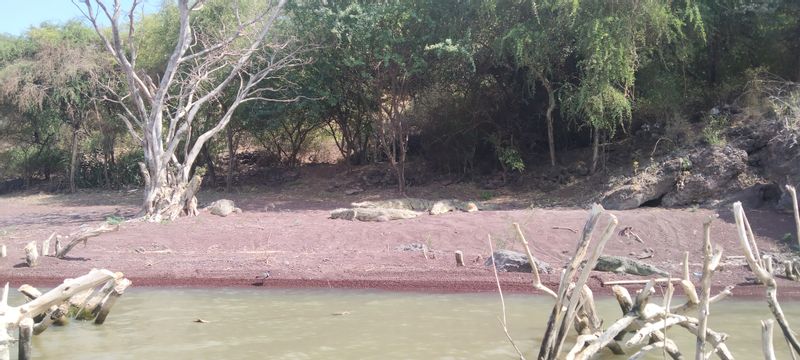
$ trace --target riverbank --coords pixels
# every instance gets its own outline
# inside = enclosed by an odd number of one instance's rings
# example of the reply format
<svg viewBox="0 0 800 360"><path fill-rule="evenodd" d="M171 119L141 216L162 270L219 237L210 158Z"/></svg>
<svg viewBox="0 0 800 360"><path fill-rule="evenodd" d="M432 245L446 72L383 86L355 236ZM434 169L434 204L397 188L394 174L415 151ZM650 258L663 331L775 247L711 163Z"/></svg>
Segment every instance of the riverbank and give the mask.
<svg viewBox="0 0 800 360"><path fill-rule="evenodd" d="M371 223L328 219L328 212L351 201L375 198L367 194L361 198L332 195L311 200L278 191L225 194L207 191L200 203L222 197L232 197L245 212L222 218L203 212L199 217L183 218L167 223L123 223L120 230L90 239L87 246L77 246L66 259L44 258L36 269L25 267L23 247L32 240L43 241L53 232L65 235L84 224L94 224L116 216L126 217L136 214L139 193L97 192L72 195L31 195L0 198L0 242L8 246L8 257L0 260L0 280L12 282L12 287L27 283L41 286L59 283L66 277L77 276L92 268L106 268L124 273L139 286L307 288L347 288L434 292L490 292L496 289L493 274L484 264L490 252L487 240L491 234L494 248L523 251L510 224L519 223L532 244L535 255L557 269L572 255L581 228L588 214L585 209L565 208L529 209L512 208L474 213L453 213L387 222ZM606 246L605 254L635 257L653 255L644 261L680 277L683 252L690 251L690 271L700 273L702 222L710 216L719 216L712 227L712 241L725 249L725 255L742 255L729 210L641 208L626 211L612 211L619 219L619 230L629 227L642 241L623 234L616 234ZM762 210L749 210L748 215L763 254L778 254L785 251L784 237L795 232L791 215ZM741 260L731 259L714 278L714 287L721 288L730 284L739 284L733 292L736 297L761 297L764 287L746 284L752 275ZM531 292L530 274L500 273L503 290L510 292ZM602 286L606 281L644 279L637 276L595 272L589 284L596 292L607 293L611 288ZM800 299L800 284L780 279L780 297ZM465 253L466 267L456 267L453 253L458 249ZM543 274L543 282L556 287L558 274ZM271 276L264 280L259 279L266 271ZM412 250L424 246L428 252Z"/></svg>

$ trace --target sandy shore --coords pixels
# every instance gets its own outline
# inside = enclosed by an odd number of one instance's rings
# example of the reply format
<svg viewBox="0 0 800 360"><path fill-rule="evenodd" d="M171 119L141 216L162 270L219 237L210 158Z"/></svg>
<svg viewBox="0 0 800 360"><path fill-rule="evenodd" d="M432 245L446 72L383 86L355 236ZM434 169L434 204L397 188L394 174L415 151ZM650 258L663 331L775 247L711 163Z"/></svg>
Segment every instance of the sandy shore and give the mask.
<svg viewBox="0 0 800 360"><path fill-rule="evenodd" d="M282 198L273 194L241 194L235 199L244 212L223 218L204 213L200 217L182 218L170 223L124 223L119 231L90 239L88 245L75 248L66 259L44 258L36 269L25 267L22 249L28 241L45 239L53 232L66 235L83 224L96 224L113 215L130 217L136 212L137 194L110 192L69 196L30 196L0 197L0 242L8 246L8 257L0 260L0 280L16 286L26 283L43 286L59 283L63 278L77 276L95 267L124 272L138 286L190 286L194 287L259 286L266 288L346 288L436 292L487 292L496 290L493 274L483 263L489 254L487 239L491 234L495 247L522 251L511 224L519 223L531 242L536 257L558 268L566 262L574 250L578 234L572 232L582 227L588 212L582 209L536 209L455 213L378 223L368 223L328 219L328 212L347 201L310 201ZM712 210L643 208L612 213L619 218L619 229L630 227L644 242L639 242L630 237L615 234L606 247L606 254L629 256L650 252L654 255L645 261L679 276L684 252L690 251L691 272L700 272L702 221L718 212ZM785 234L794 232L793 220L789 215L753 210L748 213L762 253L778 253L786 247L780 243ZM716 288L738 283L733 295L743 297L763 296L763 287L746 284L749 271L740 261L731 260L713 280ZM741 255L731 214L723 209L712 227L712 240L725 249L725 255ZM501 281L505 292L531 292L530 274L502 273ZM622 279L643 279L635 276L596 272L589 284L598 293L609 293L603 282ZM800 299L800 285L780 279L780 297ZM457 249L464 252L468 266L456 268L453 254ZM427 260L422 252L404 250L409 244L422 244L431 249ZM556 274L545 274L543 280L554 287L558 279ZM255 278L268 271L271 277L262 282Z"/></svg>

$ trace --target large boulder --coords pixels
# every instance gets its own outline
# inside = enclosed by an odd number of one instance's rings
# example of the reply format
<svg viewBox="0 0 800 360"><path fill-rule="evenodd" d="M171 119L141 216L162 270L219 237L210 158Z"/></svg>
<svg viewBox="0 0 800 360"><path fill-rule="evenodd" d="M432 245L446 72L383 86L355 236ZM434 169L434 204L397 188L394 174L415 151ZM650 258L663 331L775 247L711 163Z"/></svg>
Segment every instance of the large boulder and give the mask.
<svg viewBox="0 0 800 360"><path fill-rule="evenodd" d="M496 250L493 254L494 262L498 271L515 272L532 272L532 268L526 254L509 250L504 250ZM535 259L539 273L549 273L553 270L550 265L542 261ZM487 267L492 265L492 258L487 258L484 264Z"/></svg>
<svg viewBox="0 0 800 360"><path fill-rule="evenodd" d="M605 208L611 210L623 210L637 208L649 201L662 198L665 194L674 189L678 173L685 164L680 158L675 158L657 165L653 165L649 166L623 184L613 188L605 194L600 204Z"/></svg>
<svg viewBox="0 0 800 360"><path fill-rule="evenodd" d="M737 179L747 168L748 154L744 150L727 145L726 146L706 148L701 151L693 153L688 157L691 166L680 173L678 177L677 186L663 197L662 206L683 206L700 203L704 203L710 200L723 198L728 193L743 190L739 186Z"/></svg>
<svg viewBox="0 0 800 360"><path fill-rule="evenodd" d="M225 199L221 199L211 203L207 208L211 214L220 216L225 217L233 213L240 213L243 211L236 207L234 202L231 200Z"/></svg>

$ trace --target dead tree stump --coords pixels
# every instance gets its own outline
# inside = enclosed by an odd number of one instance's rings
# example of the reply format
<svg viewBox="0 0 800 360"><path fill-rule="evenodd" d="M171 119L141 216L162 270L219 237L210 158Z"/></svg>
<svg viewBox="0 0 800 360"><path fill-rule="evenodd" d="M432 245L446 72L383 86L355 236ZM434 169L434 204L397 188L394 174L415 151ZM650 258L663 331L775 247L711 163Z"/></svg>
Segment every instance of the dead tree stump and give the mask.
<svg viewBox="0 0 800 360"><path fill-rule="evenodd" d="M463 251L457 250L455 252L455 257L456 265L457 267L461 267L465 266L464 259Z"/></svg>

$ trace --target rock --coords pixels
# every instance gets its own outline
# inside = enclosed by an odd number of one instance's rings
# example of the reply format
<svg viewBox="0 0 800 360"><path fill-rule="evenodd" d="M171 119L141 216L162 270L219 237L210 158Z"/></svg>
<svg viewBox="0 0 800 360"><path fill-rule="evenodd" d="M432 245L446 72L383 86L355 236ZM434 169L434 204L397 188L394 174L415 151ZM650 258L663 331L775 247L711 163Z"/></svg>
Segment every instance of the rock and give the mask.
<svg viewBox="0 0 800 360"><path fill-rule="evenodd" d="M235 203L231 200L225 199L221 199L211 203L207 208L210 212L212 214L220 216L225 217L233 213L240 213L243 211L235 206Z"/></svg>
<svg viewBox="0 0 800 360"><path fill-rule="evenodd" d="M673 159L663 163L659 166L654 167L642 170L639 174L631 178L627 183L614 188L606 193L601 201L601 205L608 210L623 210L637 208L649 201L662 198L668 192L675 188L676 179L676 175L681 167L681 159Z"/></svg>
<svg viewBox="0 0 800 360"><path fill-rule="evenodd" d="M670 275L668 273L651 265L630 258L619 256L615 256L601 255L599 258L594 270L599 271L632 274L630 275L648 276L653 275L666 276Z"/></svg>
<svg viewBox="0 0 800 360"><path fill-rule="evenodd" d="M375 221L379 222L402 219L412 219L422 214L415 211L403 209L375 208L342 208L331 211L330 216L331 219L357 220L362 221Z"/></svg>
<svg viewBox="0 0 800 360"><path fill-rule="evenodd" d="M494 261L498 271L515 272L532 272L532 268L526 254L509 250L496 250L493 254ZM542 261L535 259L538 268L540 273L549 273L553 270L550 265ZM492 265L492 258L487 258L484 264L487 267Z"/></svg>
<svg viewBox="0 0 800 360"><path fill-rule="evenodd" d="M661 205L672 207L677 206L684 206L699 203L704 203L713 199L718 199L733 191L739 191L737 177L747 169L748 154L743 150L727 145L728 146L707 148L688 157L692 165L690 170L681 173L677 188L664 196Z"/></svg>

